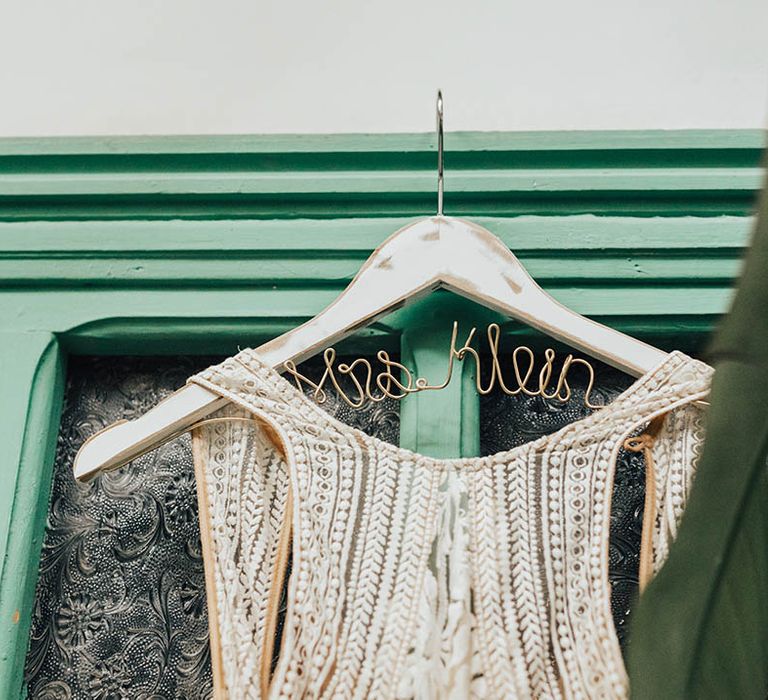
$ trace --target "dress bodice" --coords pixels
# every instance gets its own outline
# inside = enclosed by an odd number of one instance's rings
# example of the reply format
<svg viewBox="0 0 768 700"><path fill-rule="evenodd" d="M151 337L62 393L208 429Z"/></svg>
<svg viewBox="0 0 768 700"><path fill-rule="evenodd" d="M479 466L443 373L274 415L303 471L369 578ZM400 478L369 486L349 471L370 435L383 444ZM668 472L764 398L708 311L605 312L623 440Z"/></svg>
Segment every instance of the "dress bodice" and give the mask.
<svg viewBox="0 0 768 700"><path fill-rule="evenodd" d="M483 458L435 459L391 445L334 419L249 349L188 379L231 400L216 416L233 419L200 425L194 433L196 467L204 493L213 554L208 582L228 698L622 698L628 695L627 679L611 615L608 575L608 540L612 481L617 453L626 438L661 414L666 417L652 444L656 503L654 522L644 523L653 571L662 565L684 508L703 438L702 409L692 403L707 393L713 369L679 351L671 353L606 407L547 436ZM285 560L287 532L292 545L287 614L277 666L270 678L264 678L265 654L272 649L276 572Z"/></svg>

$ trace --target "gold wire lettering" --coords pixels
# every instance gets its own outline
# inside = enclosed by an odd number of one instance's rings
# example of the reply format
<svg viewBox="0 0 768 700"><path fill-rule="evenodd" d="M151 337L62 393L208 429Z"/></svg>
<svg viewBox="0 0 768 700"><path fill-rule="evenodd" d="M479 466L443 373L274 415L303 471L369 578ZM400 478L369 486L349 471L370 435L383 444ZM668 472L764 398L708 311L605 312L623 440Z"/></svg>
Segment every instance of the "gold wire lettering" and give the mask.
<svg viewBox="0 0 768 700"><path fill-rule="evenodd" d="M486 334L491 363L490 376L485 387L482 382L482 360L480 352L471 345L477 329L471 329L463 345L457 349L458 322L453 322L445 379L440 384L430 384L426 378L417 376L403 364L391 358L387 351L379 350L375 356L382 369L376 374L369 359L359 357L350 363L343 362L336 364L337 354L335 348L328 348L323 352L324 373L316 383L301 373L293 361L286 361L283 365L285 371L292 376L300 391L306 385L312 389L311 396L319 405L329 400L325 387L330 383L339 397L353 408L361 408L368 400L377 403L387 398L398 400L417 392L443 389L451 382L456 361L465 362L469 357L474 363L476 388L479 394L487 395L497 386L503 393L512 396L522 393L531 397L539 396L548 400L555 400L565 403L571 399L572 391L567 379L568 373L574 365L581 365L588 372L588 381L584 396L584 404L591 409L601 408L603 404L592 403L591 398L595 377L593 366L588 361L569 354L565 357L554 384L556 353L551 347L544 350L544 362L537 376L537 382L532 389L530 385L535 371L536 360L534 352L527 346L518 346L511 352L512 386L508 386L502 372L502 359L500 349L501 330L498 324L493 323L488 326ZM351 390L344 389L338 378L343 377L353 384Z"/></svg>

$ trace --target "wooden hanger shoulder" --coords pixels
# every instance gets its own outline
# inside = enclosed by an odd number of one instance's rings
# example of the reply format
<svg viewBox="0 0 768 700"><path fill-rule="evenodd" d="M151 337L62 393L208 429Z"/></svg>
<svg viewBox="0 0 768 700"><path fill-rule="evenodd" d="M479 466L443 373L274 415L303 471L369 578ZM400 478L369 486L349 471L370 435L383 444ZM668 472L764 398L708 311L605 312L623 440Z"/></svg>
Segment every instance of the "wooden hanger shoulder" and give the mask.
<svg viewBox="0 0 768 700"><path fill-rule="evenodd" d="M584 317L560 304L536 284L514 254L491 232L475 223L457 218L435 216L416 221L395 232L375 250L343 293L329 306L307 322L259 347L256 351L265 362L279 370L287 360L300 362L387 314L426 295L437 288L444 288L525 323L566 344L635 376L640 376L659 364L667 354L643 342ZM222 406L226 400L197 385L189 384L136 420L113 425L93 436L82 446L75 459L74 474L77 479L86 480L103 470L116 468L157 447Z"/></svg>

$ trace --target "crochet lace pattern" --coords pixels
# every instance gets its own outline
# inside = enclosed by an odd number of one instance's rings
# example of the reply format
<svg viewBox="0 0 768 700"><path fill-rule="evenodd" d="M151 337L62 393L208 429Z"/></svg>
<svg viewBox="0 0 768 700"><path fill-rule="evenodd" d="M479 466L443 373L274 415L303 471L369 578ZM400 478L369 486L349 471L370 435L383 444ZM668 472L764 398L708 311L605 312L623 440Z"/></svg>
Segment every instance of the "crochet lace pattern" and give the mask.
<svg viewBox="0 0 768 700"><path fill-rule="evenodd" d="M215 415L259 419L212 423L196 428L198 474L204 474L214 558L212 581L227 698L252 699L264 697L259 670L268 629L267 610L287 501L292 501L292 566L280 655L269 685L269 698L627 698L628 682L611 615L608 570L609 517L614 465L621 444L659 414L667 416L652 446L658 506L651 536L653 572L663 564L684 508L704 436L702 409L692 403L708 393L713 368L675 350L606 407L554 433L487 457L435 459L393 446L332 418L250 349L189 378L232 402Z"/></svg>

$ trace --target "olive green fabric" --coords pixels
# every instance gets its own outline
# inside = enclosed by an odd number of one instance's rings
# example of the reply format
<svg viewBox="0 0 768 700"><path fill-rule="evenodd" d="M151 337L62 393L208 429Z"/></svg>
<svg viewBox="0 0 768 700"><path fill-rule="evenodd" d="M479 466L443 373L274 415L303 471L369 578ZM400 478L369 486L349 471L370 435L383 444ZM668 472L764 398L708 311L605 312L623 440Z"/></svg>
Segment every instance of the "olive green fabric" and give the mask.
<svg viewBox="0 0 768 700"><path fill-rule="evenodd" d="M734 303L711 344L708 358L715 368L705 443L696 479L677 540L663 569L644 594L631 627L628 664L633 698L646 699L766 698L768 691L768 415L768 193L764 190L751 246Z"/></svg>

